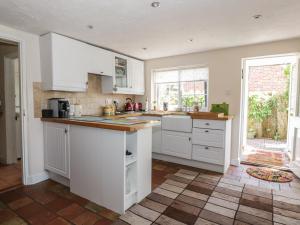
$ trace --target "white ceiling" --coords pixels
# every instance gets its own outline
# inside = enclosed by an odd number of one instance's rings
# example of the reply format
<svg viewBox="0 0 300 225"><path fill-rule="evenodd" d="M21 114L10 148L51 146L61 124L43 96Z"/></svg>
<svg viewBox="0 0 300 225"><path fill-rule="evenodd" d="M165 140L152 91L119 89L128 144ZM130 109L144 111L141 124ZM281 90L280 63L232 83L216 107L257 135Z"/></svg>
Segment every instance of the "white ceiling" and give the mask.
<svg viewBox="0 0 300 225"><path fill-rule="evenodd" d="M51 31L66 35L143 59L148 59L234 46L278 40L300 36L300 0L160 0L161 4L159 8L150 8L151 0L20 0L1 0L0 5L0 23L36 34L43 34ZM262 18L256 21L251 17L256 14L263 14ZM86 25L93 25L95 29L89 30ZM148 50L142 50L145 46ZM193 42L188 41L193 38Z"/></svg>

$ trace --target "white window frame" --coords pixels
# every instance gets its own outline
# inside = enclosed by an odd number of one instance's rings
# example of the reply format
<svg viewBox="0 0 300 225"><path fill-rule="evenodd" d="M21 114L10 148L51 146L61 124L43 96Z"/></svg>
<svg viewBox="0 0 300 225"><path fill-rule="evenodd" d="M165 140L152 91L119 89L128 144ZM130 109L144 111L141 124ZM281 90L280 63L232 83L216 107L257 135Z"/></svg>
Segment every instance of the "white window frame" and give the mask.
<svg viewBox="0 0 300 225"><path fill-rule="evenodd" d="M155 76L157 72L169 71L173 71L174 70L179 71L179 76L180 78L180 73L182 70L195 69L202 69L204 68L208 70L208 77L207 79L203 79L190 81L182 81L185 82L190 82L201 81L205 81L207 86L206 89L206 93L203 95L206 95L207 100L207 104L201 108L201 111L208 111L209 101L209 67L204 65L195 65L193 66L189 66L177 67L169 68L153 69L151 72L151 100L150 105L152 110L153 108L153 102L156 101L156 105L157 103L156 88ZM179 90L179 107L181 107L184 109L182 105L182 100L180 94L181 96L181 90L180 92L181 84L180 86L181 80L177 81L177 82L179 86L178 88ZM173 83L177 83L175 82L164 82L164 84ZM159 110L157 105L157 110Z"/></svg>

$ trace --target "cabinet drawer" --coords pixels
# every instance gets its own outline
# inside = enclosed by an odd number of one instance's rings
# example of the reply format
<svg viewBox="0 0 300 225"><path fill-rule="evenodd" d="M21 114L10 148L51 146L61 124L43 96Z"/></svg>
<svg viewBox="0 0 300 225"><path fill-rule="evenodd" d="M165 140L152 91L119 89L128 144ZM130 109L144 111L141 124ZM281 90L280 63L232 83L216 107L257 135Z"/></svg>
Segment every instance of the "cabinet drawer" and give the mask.
<svg viewBox="0 0 300 225"><path fill-rule="evenodd" d="M225 135L223 130L204 129L197 128L193 128L192 136L192 140L193 144L197 144L199 145L217 147L222 148L224 147Z"/></svg>
<svg viewBox="0 0 300 225"><path fill-rule="evenodd" d="M192 146L191 139L191 134L189 133L180 132L166 131L162 130L162 153L165 154L183 158L190 159L191 159Z"/></svg>
<svg viewBox="0 0 300 225"><path fill-rule="evenodd" d="M179 132L189 132L189 134L192 130L192 119L188 116L175 115L171 115L169 116L163 116L162 119L162 128L163 130L167 130Z"/></svg>
<svg viewBox="0 0 300 225"><path fill-rule="evenodd" d="M210 163L222 165L224 164L224 149L222 148L211 147L207 146L193 145L192 155L192 159L195 160Z"/></svg>
<svg viewBox="0 0 300 225"><path fill-rule="evenodd" d="M214 129L225 130L226 122L224 121L209 120L205 120L195 119L193 121L193 127L196 128L205 128Z"/></svg>

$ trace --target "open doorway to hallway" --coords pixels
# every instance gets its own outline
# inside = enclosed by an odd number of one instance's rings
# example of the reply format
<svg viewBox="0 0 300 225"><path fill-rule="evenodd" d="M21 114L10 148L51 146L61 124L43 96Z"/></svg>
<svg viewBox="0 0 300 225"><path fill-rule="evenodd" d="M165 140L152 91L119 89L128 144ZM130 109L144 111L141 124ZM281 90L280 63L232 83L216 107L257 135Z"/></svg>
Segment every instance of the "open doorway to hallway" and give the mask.
<svg viewBox="0 0 300 225"><path fill-rule="evenodd" d="M289 146L290 139L289 126L290 116L295 107L293 103L295 96L291 85L294 81L295 77L293 75L295 69L298 68L296 55L282 55L280 56L275 56L245 59L243 63L243 85L242 108L243 112L242 123L243 130L242 141L242 155L241 159L242 163L281 168L288 168L292 154L292 150Z"/></svg>
<svg viewBox="0 0 300 225"><path fill-rule="evenodd" d="M12 42L0 39L0 192L22 185L22 133L21 110L20 82L19 57L19 47L17 43Z"/></svg>

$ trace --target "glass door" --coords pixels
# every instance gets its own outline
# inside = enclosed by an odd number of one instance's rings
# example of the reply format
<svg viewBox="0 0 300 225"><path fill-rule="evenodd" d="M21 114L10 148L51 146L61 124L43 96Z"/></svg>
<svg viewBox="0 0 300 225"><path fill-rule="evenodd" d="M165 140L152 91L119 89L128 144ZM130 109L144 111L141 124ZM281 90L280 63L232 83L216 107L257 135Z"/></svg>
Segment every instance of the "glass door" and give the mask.
<svg viewBox="0 0 300 225"><path fill-rule="evenodd" d="M127 59L122 58L118 57L115 57L115 87L120 88L127 88L128 86L128 63Z"/></svg>

